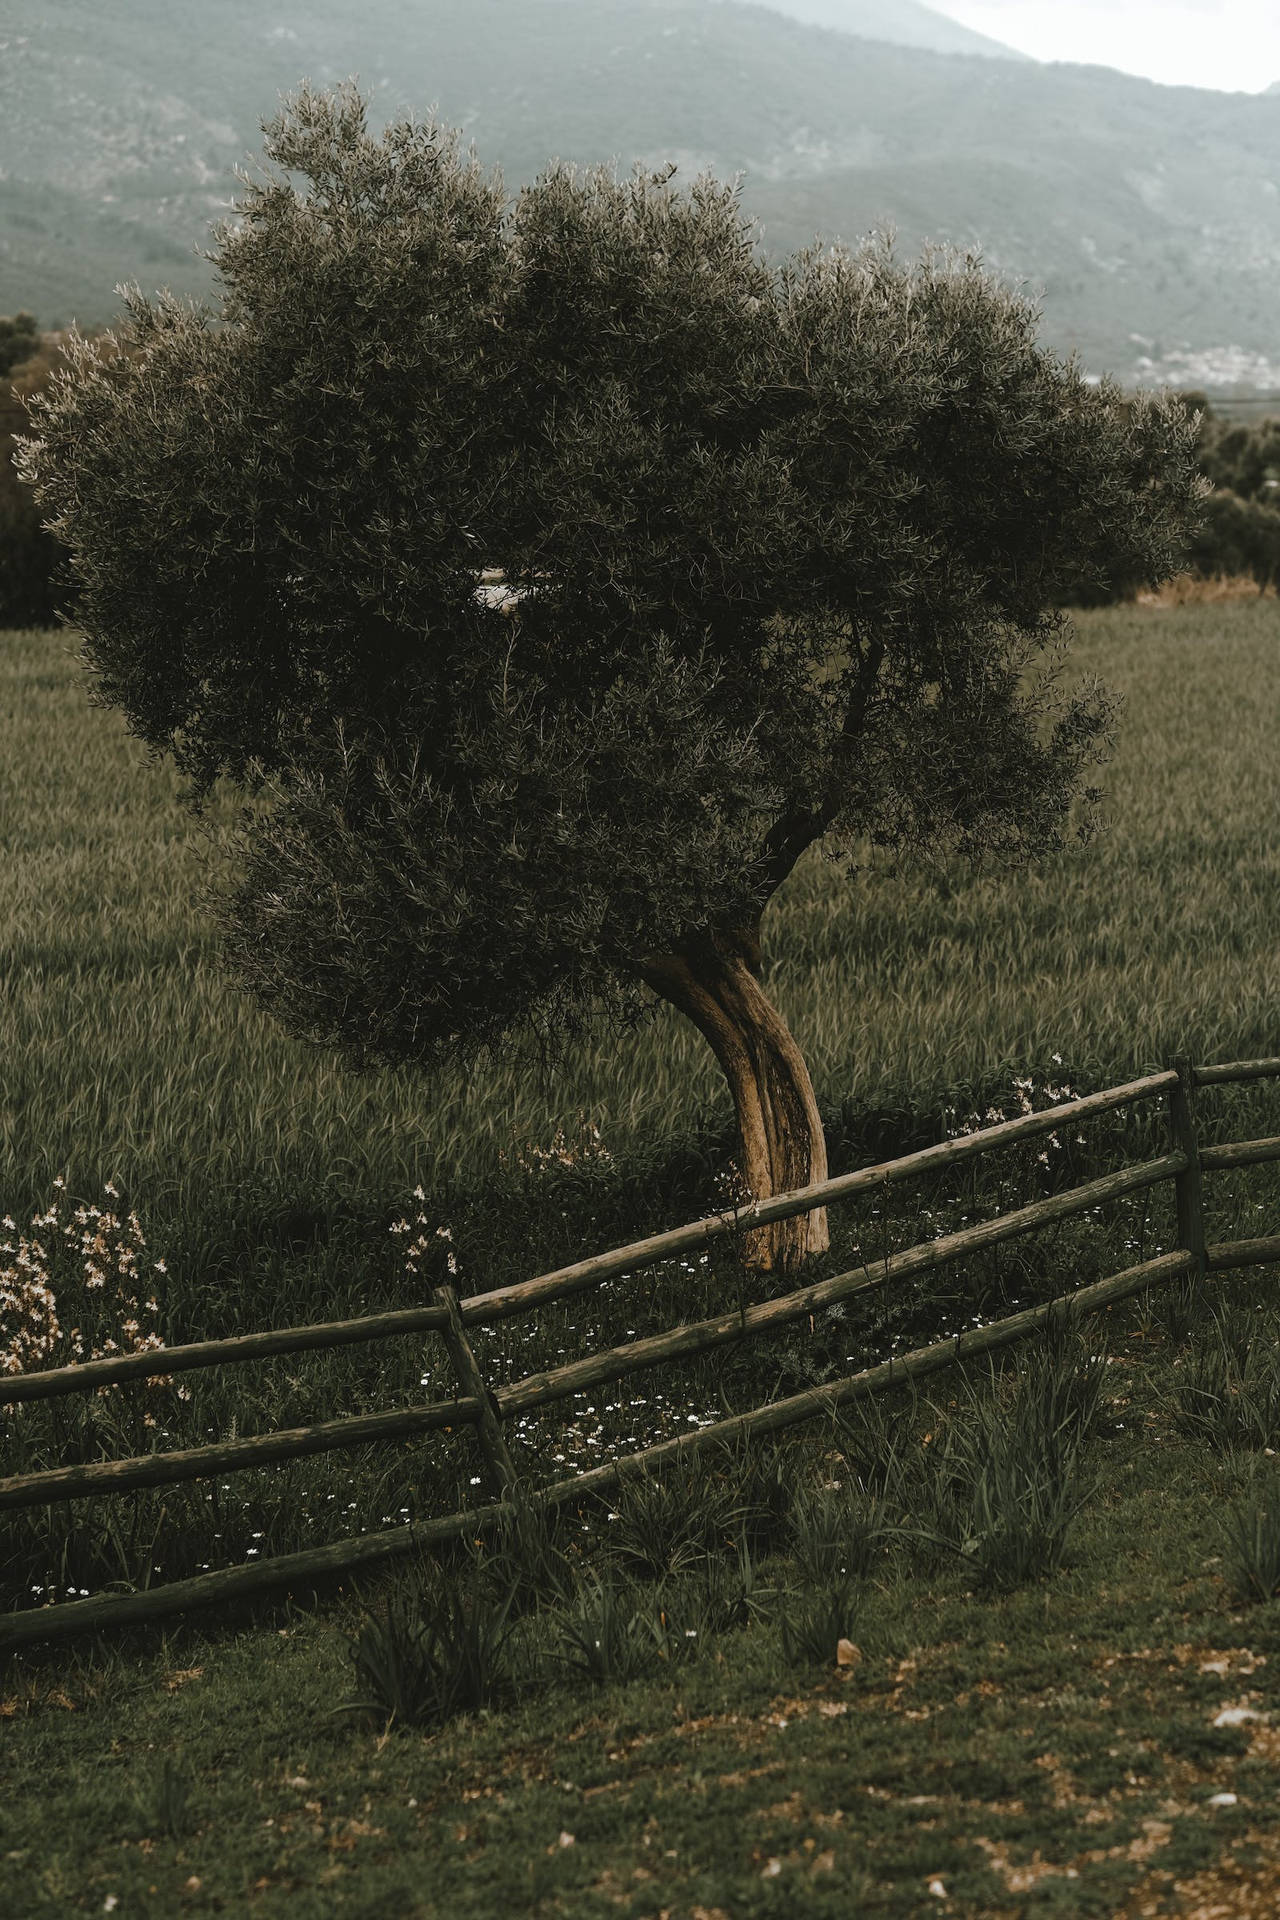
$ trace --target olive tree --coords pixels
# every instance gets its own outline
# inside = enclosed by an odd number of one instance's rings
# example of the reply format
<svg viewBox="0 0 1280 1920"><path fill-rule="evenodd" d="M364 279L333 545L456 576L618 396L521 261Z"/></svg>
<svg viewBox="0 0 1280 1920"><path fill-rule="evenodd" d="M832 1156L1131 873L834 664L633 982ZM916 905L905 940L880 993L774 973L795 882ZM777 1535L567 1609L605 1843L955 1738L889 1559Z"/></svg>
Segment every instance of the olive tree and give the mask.
<svg viewBox="0 0 1280 1920"><path fill-rule="evenodd" d="M822 1123L801 1049L762 984L762 916L809 848L851 865L866 847L1027 859L1061 844L1109 719L1097 687L1062 690L1060 598L1068 587L1168 571L1198 492L1185 410L1125 401L1037 346L1035 312L969 261L933 256L904 269L882 243L766 262L733 188L556 166L515 198L437 125L398 122L376 137L350 89L299 92L266 128L268 162L216 236L219 311L133 296L114 348L84 349L44 406L24 457L53 529L74 553L74 607L100 698L184 772L194 805L225 777L249 796L221 919L232 974L291 1030L360 1064L441 1062L533 1029L547 1042L669 1002L704 1034L728 1079L741 1132L741 1168L757 1197L819 1181L827 1172ZM755 1231L752 1258L788 1264L827 1245L819 1212Z"/></svg>

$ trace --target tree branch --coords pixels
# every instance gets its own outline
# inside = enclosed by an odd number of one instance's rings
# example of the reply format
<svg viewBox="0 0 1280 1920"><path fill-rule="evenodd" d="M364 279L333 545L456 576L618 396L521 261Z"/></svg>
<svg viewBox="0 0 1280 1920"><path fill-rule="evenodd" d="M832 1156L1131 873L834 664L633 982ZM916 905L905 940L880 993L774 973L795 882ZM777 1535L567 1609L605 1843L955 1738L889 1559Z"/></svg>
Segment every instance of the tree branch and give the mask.
<svg viewBox="0 0 1280 1920"><path fill-rule="evenodd" d="M764 847L750 878L761 911L791 872L802 854L826 832L839 812L840 782L837 774L830 783L819 809L791 811L773 824L765 838ZM838 765L843 753L849 750L862 732L885 651L884 641L872 639L863 653L850 695L833 763Z"/></svg>

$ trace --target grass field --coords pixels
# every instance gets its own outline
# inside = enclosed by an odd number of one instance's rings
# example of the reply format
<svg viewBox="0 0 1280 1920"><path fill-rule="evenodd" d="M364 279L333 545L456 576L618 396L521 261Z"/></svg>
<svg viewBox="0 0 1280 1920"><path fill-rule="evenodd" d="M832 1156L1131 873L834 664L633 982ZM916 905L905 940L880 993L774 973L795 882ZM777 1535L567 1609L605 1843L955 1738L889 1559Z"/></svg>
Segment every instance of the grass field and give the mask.
<svg viewBox="0 0 1280 1920"><path fill-rule="evenodd" d="M822 1913L1171 1913L1200 1875L1225 1914L1264 1912L1277 1861L1264 1814L1280 1768L1266 1722L1213 1725L1234 1704L1265 1711L1278 1602L1242 1605L1219 1523L1232 1497L1270 1485L1265 1446L1280 1446L1280 1386L1250 1377L1262 1411L1249 1433L1187 1421L1186 1382L1233 1406L1238 1386L1211 1372L1233 1322L1184 1325L1140 1304L1109 1317L1108 1407L1090 1429L1086 1500L1062 1571L1012 1592L973 1592L972 1565L888 1539L848 1605L862 1661L852 1674L796 1665L777 1608L703 1638L703 1658L583 1692L556 1662L557 1615L527 1630L526 1687L440 1732L385 1730L327 1714L348 1684L344 1634L359 1612L350 1590L324 1612L14 1660L0 1681L6 1745L0 1911L669 1915L671 1920ZM553 1081L524 1053L464 1078L355 1077L282 1038L222 985L197 904L206 853L166 768L151 766L115 716L91 710L63 635L0 635L0 704L12 749L0 769L5 892L0 908L0 1207L23 1226L57 1191L92 1204L110 1180L145 1224L159 1330L168 1341L395 1305L415 1297L392 1226L406 1213L451 1226L467 1287L495 1285L710 1209L733 1148L728 1102L698 1038L661 1014L640 1034L579 1049ZM813 1068L836 1169L938 1138L972 1111L1017 1104L1012 1079L1086 1092L1185 1051L1201 1061L1280 1052L1280 691L1277 602L1082 614L1075 660L1126 694L1102 840L1026 874L869 877L848 888L817 860L795 876L766 927L773 984ZM460 1443L434 1441L5 1521L3 1605L177 1576L450 1506L479 1469ZM1167 1192L956 1268L944 1284L697 1366L522 1434L522 1462L543 1474L860 1364L869 1355L1126 1265L1169 1243ZM412 1342L202 1379L189 1401L138 1393L6 1423L1 1472L424 1398L439 1361ZM1101 1123L1044 1167L1034 1153L834 1217L832 1263L919 1239L1152 1148L1152 1121ZM480 1356L491 1378L510 1378L579 1348L721 1308L744 1284L727 1256L621 1282L608 1296L493 1335ZM1280 1182L1267 1168L1213 1179L1211 1238L1277 1230ZM1280 1132L1275 1091L1260 1086L1205 1098L1206 1138ZM1231 1288L1263 1364L1274 1337L1266 1278ZM957 1413L945 1397L901 1415L917 1463ZM761 1563L764 1583L803 1590L795 1539L779 1537ZM588 1573L610 1537L598 1512L572 1544ZM825 1472L811 1440L791 1454L797 1479ZM664 1589L651 1583L635 1603L648 1625Z"/></svg>
<svg viewBox="0 0 1280 1920"><path fill-rule="evenodd" d="M14 1213L45 1201L53 1175L69 1172L78 1191L123 1176L145 1219L210 1222L345 1202L361 1211L397 1204L421 1181L432 1196L474 1192L494 1178L512 1138L544 1144L582 1111L596 1120L617 1160L637 1172L729 1135L729 1103L701 1039L672 1016L629 1039L581 1048L551 1084L519 1053L488 1071L423 1083L403 1074L357 1078L281 1037L219 981L209 930L194 909L203 851L166 767L152 767L115 715L90 710L65 636L12 633L0 645L0 704L10 748L0 772L3 1105L0 1109L0 1193ZM1280 708L1276 601L1158 611L1125 608L1078 616L1077 660L1127 696L1116 755L1104 778L1113 830L1100 842L1024 874L887 879L841 887L819 859L797 874L772 909L766 932L773 984L809 1058L823 1111L935 1116L957 1088L977 1087L1060 1054L1076 1078L1099 1084L1181 1048L1200 1058L1239 1056L1273 1044L1280 991L1280 788L1273 775Z"/></svg>

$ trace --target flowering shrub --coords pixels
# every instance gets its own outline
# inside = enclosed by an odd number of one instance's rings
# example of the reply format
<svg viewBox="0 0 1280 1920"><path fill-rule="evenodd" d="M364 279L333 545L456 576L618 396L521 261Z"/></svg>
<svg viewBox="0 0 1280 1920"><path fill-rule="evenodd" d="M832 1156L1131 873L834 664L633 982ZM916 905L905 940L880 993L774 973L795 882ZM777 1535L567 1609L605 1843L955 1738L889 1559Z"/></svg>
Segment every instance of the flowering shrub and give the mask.
<svg viewBox="0 0 1280 1920"><path fill-rule="evenodd" d="M32 1216L27 1232L19 1233L13 1217L6 1215L0 1223L7 1236L0 1247L0 1373L11 1375L118 1354L157 1351L165 1345L155 1326L160 1309L146 1270L147 1245L137 1214L85 1203L72 1206L60 1176L48 1207ZM119 1202L118 1188L107 1182L104 1193L110 1202ZM165 1261L153 1260L150 1272L165 1274ZM167 1376L156 1376L156 1384L167 1383Z"/></svg>
<svg viewBox="0 0 1280 1920"><path fill-rule="evenodd" d="M716 1210L735 1213L751 1204L755 1197L745 1174L736 1159L731 1158L725 1168L715 1174L711 1182Z"/></svg>
<svg viewBox="0 0 1280 1920"><path fill-rule="evenodd" d="M999 1104L989 1105L984 1112L971 1111L959 1122L954 1109L950 1114L946 1137L953 1139L973 1134L987 1128L1079 1098L1079 1093L1064 1080L1060 1085L1047 1078L1040 1086L1031 1074L1024 1076L1014 1076L1011 1081L1012 1097ZM1036 1154L1037 1163L1048 1166L1051 1152L1062 1152L1064 1144L1056 1132L1047 1136L1045 1147ZM1060 1068L1063 1063L1060 1055L1054 1054L1051 1061ZM1077 1135L1075 1144L1083 1144L1083 1138Z"/></svg>
<svg viewBox="0 0 1280 1920"><path fill-rule="evenodd" d="M55 1350L61 1333L55 1295L45 1279L39 1263L45 1254L42 1244L20 1241L14 1263L0 1273L0 1372L15 1374L34 1370ZM7 1215L2 1223L7 1231L15 1226ZM13 1246L6 1242L2 1251L12 1254Z"/></svg>
<svg viewBox="0 0 1280 1920"><path fill-rule="evenodd" d="M550 1144L544 1147L529 1143L513 1145L511 1153L501 1152L498 1159L505 1166L512 1164L528 1178L538 1179L557 1172L593 1168L603 1170L613 1165L612 1151L604 1144L598 1124L579 1113L576 1136L570 1138L562 1128L558 1129Z"/></svg>
<svg viewBox="0 0 1280 1920"><path fill-rule="evenodd" d="M441 1284L447 1276L450 1281L458 1275L458 1264L452 1241L451 1229L447 1225L438 1227L432 1233L426 1214L419 1210L413 1223L404 1217L392 1224L389 1230L392 1235L408 1235L417 1227L417 1233L405 1248L405 1271L416 1280L423 1278L424 1262L427 1276L434 1284ZM414 1191L414 1198L425 1205L425 1191L420 1184Z"/></svg>

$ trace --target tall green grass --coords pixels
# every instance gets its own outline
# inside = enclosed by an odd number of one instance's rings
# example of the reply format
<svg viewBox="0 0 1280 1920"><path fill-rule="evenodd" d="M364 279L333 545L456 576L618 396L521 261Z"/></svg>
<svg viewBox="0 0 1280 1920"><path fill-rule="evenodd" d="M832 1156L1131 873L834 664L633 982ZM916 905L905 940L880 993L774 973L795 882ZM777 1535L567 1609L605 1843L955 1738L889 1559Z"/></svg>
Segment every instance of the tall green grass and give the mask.
<svg viewBox="0 0 1280 1920"><path fill-rule="evenodd" d="M147 1212L171 1218L264 1203L277 1208L486 1182L513 1137L541 1142L585 1110L619 1158L659 1161L692 1139L725 1137L731 1122L727 1094L699 1036L665 1011L637 1035L579 1046L553 1079L522 1048L484 1071L422 1079L406 1072L356 1076L282 1036L218 976L212 933L195 908L207 847L180 805L172 769L151 763L115 713L93 710L66 635L13 632L0 640L0 703L9 747L0 770L4 883L0 898L0 1194L11 1211L37 1203L58 1171L85 1187L118 1175ZM1005 1070L1062 1055L1077 1078L1102 1083L1184 1048L1203 1059L1275 1049L1280 1005L1280 784L1274 774L1280 723L1280 615L1271 601L1225 607L1109 610L1079 616L1075 662L1125 694L1116 754L1104 777L1110 832L1029 872L844 878L817 856L798 871L771 910L766 931L771 982L808 1055L823 1109L934 1111L956 1086L984 1086ZM210 824L232 817L227 796Z"/></svg>

